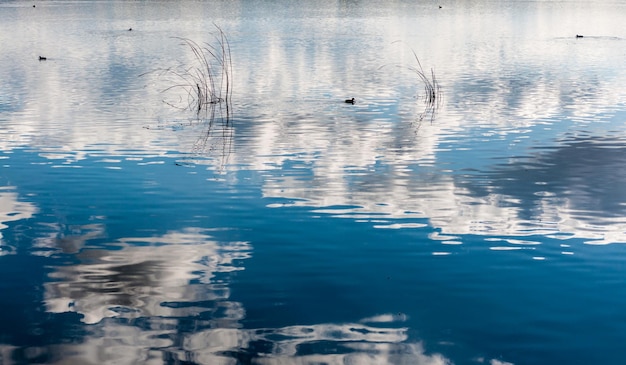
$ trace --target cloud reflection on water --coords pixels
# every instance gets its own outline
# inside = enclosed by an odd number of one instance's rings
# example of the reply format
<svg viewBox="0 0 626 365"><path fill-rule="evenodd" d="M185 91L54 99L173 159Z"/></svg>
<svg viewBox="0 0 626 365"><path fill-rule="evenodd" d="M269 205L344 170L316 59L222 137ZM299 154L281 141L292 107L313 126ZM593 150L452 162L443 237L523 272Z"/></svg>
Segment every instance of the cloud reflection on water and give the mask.
<svg viewBox="0 0 626 365"><path fill-rule="evenodd" d="M555 225L553 234L569 235L585 239L592 244L604 244L617 242L626 243L626 175L623 168L626 164L626 151L623 138L613 138L573 136L563 142L560 148L539 148L533 157L511 161L495 170L492 177L498 183L493 186L493 191L505 194L518 203L518 216L531 218L537 221Z"/></svg>
<svg viewBox="0 0 626 365"><path fill-rule="evenodd" d="M16 187L6 186L0 186L0 256L14 252L15 248L7 245L3 237L3 230L9 228L8 222L15 222L32 218L38 211L36 206L29 202L20 201L18 193L14 191ZM28 230L31 228L26 225L15 225L12 229L13 234L18 235L24 230Z"/></svg>
<svg viewBox="0 0 626 365"><path fill-rule="evenodd" d="M164 364L181 361L197 364L212 365L218 364L231 365L242 363L276 365L310 365L322 363L332 365L349 364L371 364L452 365L451 361L439 353L427 353L421 342L406 343L405 328L368 327L360 324L350 323L342 325L326 324L277 328L243 329L216 328L203 330L192 334L178 333L172 330L177 324L177 319L153 318L148 321L150 328L145 328L117 321L109 320L103 322L93 329L93 335L85 337L79 344L58 344L41 347L26 348L19 353L19 357L27 361L43 357L50 359L49 364ZM10 346L0 346L0 350L6 365L13 364L12 359L16 356L17 348ZM208 328L211 323L203 323Z"/></svg>
<svg viewBox="0 0 626 365"><path fill-rule="evenodd" d="M444 365L450 362L440 354L426 354L421 342L408 342L407 328L396 325L407 319L404 315L383 314L363 319L360 323L298 325L275 328L243 329L241 322L245 317L245 309L241 303L231 300L228 282L216 275L244 269L239 262L250 257L251 246L244 242L216 243L206 230L190 228L180 232L171 232L159 237L130 238L118 240L116 250L83 249L75 257L79 263L52 267L48 281L44 283L46 310L53 313L76 312L89 327L89 334L78 344L60 344L31 349L31 353L57 360L61 363L106 364L167 363L171 360L188 361L199 364L235 364L243 356L252 364L343 364L347 363ZM29 357L26 350L22 356Z"/></svg>
<svg viewBox="0 0 626 365"><path fill-rule="evenodd" d="M119 240L116 244L121 249L115 250L86 249L75 255L82 264L58 266L50 274L51 281L45 283L45 300L48 310L55 313L76 312L82 314L84 323L97 323L108 317L136 318L143 316L190 316L208 310L179 304L209 301L227 298L229 294L228 287L212 281L214 274L242 270L234 261L249 258L250 246L246 243L231 242L224 244L213 241L204 229L190 229L179 232L172 232L160 237L132 238ZM198 283L188 285L192 279Z"/></svg>
<svg viewBox="0 0 626 365"><path fill-rule="evenodd" d="M511 158L505 163L497 163L481 171L468 169L460 173L433 177L430 169L421 167L417 164L391 162L386 169L377 168L377 161L347 168L349 161L325 167L325 159L311 161L295 159L310 166L309 174L300 174L293 167L283 171L283 176L268 175L263 193L268 197L285 197L286 203L268 205L275 208L286 205L316 207L315 212L329 214L338 217L369 220L381 227L408 227L417 219L427 219L433 227L440 228L442 233L455 235L466 234L509 236L557 235L561 238L579 237L595 244L626 242L626 199L625 195L626 178L621 171L626 161L623 141L589 137L565 141L559 148L536 146L533 154ZM276 169L288 167L286 158ZM385 156L376 159L384 164Z"/></svg>

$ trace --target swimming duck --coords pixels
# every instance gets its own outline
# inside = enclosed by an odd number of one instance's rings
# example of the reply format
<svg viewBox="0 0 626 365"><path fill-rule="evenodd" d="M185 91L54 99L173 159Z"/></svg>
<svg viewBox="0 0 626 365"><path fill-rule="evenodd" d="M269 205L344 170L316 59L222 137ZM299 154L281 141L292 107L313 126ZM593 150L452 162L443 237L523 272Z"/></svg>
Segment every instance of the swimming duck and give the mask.
<svg viewBox="0 0 626 365"><path fill-rule="evenodd" d="M350 98L352 99L347 99L346 98L345 103L354 104L355 102L355 98Z"/></svg>
<svg viewBox="0 0 626 365"><path fill-rule="evenodd" d="M132 27L128 29L128 31L132 31L133 30Z"/></svg>
<svg viewBox="0 0 626 365"><path fill-rule="evenodd" d="M581 35L577 34L576 37L577 38L583 38L583 35Z"/></svg>
<svg viewBox="0 0 626 365"><path fill-rule="evenodd" d="M39 60L42 61L47 60L47 58L42 56L39 56Z"/></svg>

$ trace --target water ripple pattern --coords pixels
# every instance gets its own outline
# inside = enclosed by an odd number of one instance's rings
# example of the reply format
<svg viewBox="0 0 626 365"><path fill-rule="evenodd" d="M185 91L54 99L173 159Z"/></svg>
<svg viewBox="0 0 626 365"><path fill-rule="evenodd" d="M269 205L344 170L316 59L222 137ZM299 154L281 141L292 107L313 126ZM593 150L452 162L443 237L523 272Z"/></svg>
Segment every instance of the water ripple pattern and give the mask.
<svg viewBox="0 0 626 365"><path fill-rule="evenodd" d="M132 2L117 0L74 2L0 2L0 363L184 364L624 364L626 289L623 260L626 250L626 52L625 3L600 1L373 1L168 1ZM227 79L229 100L210 86ZM209 56L214 73L196 65ZM214 44L219 30L227 38L228 43Z"/></svg>

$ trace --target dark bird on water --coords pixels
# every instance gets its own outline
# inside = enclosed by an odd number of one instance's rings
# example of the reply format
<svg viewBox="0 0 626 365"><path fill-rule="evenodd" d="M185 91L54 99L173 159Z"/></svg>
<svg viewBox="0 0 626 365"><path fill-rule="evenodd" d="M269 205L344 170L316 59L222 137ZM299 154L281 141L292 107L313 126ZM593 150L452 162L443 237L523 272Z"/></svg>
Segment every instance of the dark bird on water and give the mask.
<svg viewBox="0 0 626 365"><path fill-rule="evenodd" d="M352 99L347 99L346 98L345 103L354 104L355 102L355 98L350 98Z"/></svg>
<svg viewBox="0 0 626 365"><path fill-rule="evenodd" d="M128 29L128 31L132 31L132 27Z"/></svg>
<svg viewBox="0 0 626 365"><path fill-rule="evenodd" d="M577 38L583 38L583 35L581 35L577 34L576 37Z"/></svg>
<svg viewBox="0 0 626 365"><path fill-rule="evenodd" d="M47 58L42 56L39 56L39 61L43 61L47 60Z"/></svg>

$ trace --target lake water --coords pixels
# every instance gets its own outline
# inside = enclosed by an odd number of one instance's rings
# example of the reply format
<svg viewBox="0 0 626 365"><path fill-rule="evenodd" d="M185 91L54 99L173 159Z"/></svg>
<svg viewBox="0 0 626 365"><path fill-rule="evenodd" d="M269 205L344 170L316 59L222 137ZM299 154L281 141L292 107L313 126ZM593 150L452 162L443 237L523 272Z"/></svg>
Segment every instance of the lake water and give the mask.
<svg viewBox="0 0 626 365"><path fill-rule="evenodd" d="M394 1L346 0L332 1L0 1L0 364L489 364L626 364L626 26L626 3L619 1ZM228 40L232 59L230 110L225 116L225 100L199 113L178 108L192 102L172 73L193 69L196 59L182 39L217 45L220 27ZM415 55L429 77L433 71L441 88L434 104L427 104Z"/></svg>

